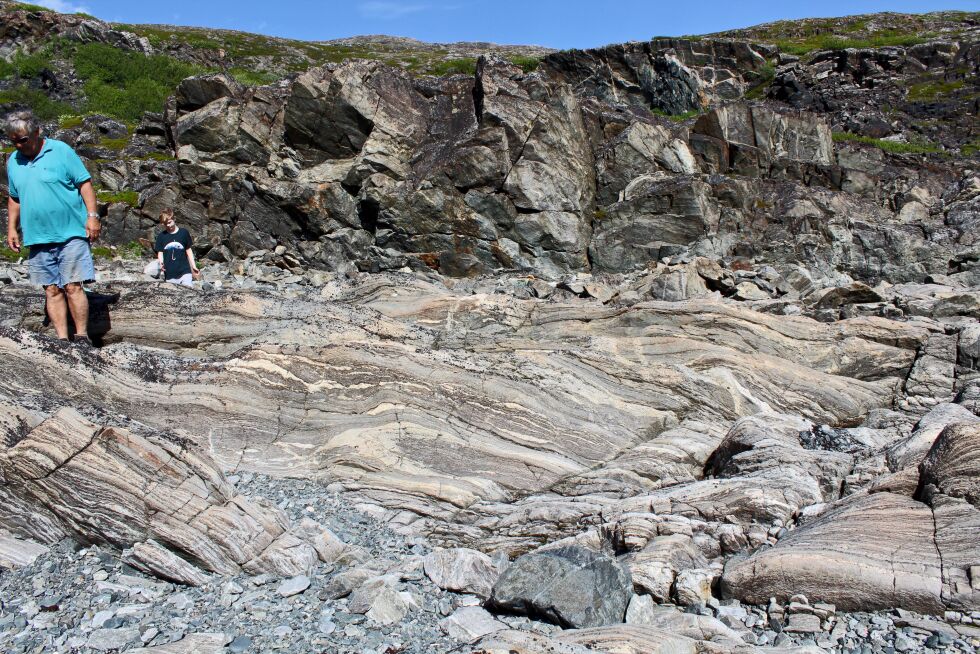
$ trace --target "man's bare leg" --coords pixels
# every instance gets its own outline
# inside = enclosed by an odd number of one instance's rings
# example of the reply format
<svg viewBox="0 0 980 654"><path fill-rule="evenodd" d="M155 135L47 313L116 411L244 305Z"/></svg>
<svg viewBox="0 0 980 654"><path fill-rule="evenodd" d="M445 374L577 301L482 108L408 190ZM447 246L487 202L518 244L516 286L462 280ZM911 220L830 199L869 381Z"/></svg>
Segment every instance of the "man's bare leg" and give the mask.
<svg viewBox="0 0 980 654"><path fill-rule="evenodd" d="M52 284L45 287L47 313L59 339L68 339L67 308L65 293L56 284Z"/></svg>
<svg viewBox="0 0 980 654"><path fill-rule="evenodd" d="M87 335L87 330L89 309L89 305L87 297L80 283L68 283L65 288L65 293L67 297L68 306L75 325L75 331L76 335Z"/></svg>

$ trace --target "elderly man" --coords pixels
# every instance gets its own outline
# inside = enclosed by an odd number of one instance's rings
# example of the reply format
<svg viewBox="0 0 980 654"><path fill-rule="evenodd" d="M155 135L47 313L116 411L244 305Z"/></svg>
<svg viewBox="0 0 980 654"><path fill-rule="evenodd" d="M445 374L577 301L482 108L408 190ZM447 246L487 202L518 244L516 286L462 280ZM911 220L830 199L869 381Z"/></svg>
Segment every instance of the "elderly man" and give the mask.
<svg viewBox="0 0 980 654"><path fill-rule="evenodd" d="M27 111L10 114L6 119L5 132L17 151L7 161L9 195L7 245L18 253L22 245L30 247L29 270L31 282L45 287L47 312L59 339L69 338L68 315L69 310L75 326L75 341L91 345L87 332L89 303L81 284L96 277L89 243L98 238L101 228L97 210L97 202L90 176L77 154L65 143L42 136L39 121ZM23 241L18 233L18 225L23 233Z"/></svg>

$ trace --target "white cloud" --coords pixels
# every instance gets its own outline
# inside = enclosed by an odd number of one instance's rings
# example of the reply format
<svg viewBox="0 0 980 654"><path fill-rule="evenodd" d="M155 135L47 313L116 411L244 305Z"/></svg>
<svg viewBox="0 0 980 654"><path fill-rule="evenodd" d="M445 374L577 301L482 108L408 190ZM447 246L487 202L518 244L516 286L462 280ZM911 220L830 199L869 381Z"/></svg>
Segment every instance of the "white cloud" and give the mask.
<svg viewBox="0 0 980 654"><path fill-rule="evenodd" d="M396 19L406 15L423 11L429 8L429 5L421 4L407 4L399 2L385 1L371 1L367 2L362 2L359 6L359 10L363 17L369 18L387 20Z"/></svg>
<svg viewBox="0 0 980 654"><path fill-rule="evenodd" d="M63 0L34 0L34 3L62 13L91 13L91 9L85 5L77 4Z"/></svg>

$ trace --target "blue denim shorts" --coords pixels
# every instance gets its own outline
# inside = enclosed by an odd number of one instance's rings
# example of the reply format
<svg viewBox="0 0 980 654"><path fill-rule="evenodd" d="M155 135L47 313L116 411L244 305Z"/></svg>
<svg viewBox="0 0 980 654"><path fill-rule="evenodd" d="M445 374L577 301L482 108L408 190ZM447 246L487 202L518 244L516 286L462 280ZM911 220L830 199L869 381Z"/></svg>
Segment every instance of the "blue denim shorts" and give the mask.
<svg viewBox="0 0 980 654"><path fill-rule="evenodd" d="M75 238L63 243L31 245L28 264L29 277L32 284L44 286L55 285L62 288L70 283L95 281L95 270L88 240L83 238Z"/></svg>

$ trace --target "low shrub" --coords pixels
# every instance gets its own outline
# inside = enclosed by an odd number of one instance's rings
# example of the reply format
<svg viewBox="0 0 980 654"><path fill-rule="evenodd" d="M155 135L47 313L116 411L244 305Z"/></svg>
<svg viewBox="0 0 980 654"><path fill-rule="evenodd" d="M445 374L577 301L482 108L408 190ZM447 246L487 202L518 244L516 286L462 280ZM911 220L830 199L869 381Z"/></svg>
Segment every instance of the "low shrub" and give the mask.
<svg viewBox="0 0 980 654"><path fill-rule="evenodd" d="M16 52L10 62L0 59L0 79L18 78L23 79L32 79L40 75L43 71L52 67L53 48L49 46L32 53Z"/></svg>
<svg viewBox="0 0 980 654"><path fill-rule="evenodd" d="M653 114L669 119L669 120L680 123L697 116L701 113L699 110L691 110L678 114L670 114L663 110L655 107L650 110Z"/></svg>
<svg viewBox="0 0 980 654"><path fill-rule="evenodd" d="M429 65L428 72L433 75L440 76L458 74L475 74L476 68L476 58L460 58L458 59L451 59L435 62Z"/></svg>
<svg viewBox="0 0 980 654"><path fill-rule="evenodd" d="M115 203L125 203L133 207L138 207L139 199L139 192L129 190L115 191L98 190L96 195L100 201L108 204Z"/></svg>
<svg viewBox="0 0 980 654"><path fill-rule="evenodd" d="M30 109L42 120L53 120L64 114L71 113L74 108L69 104L51 99L47 94L40 90L31 88L22 83L0 92L0 113L21 108Z"/></svg>
<svg viewBox="0 0 980 654"><path fill-rule="evenodd" d="M92 113L98 113L137 122L145 111L160 111L166 99L182 79L200 72L201 68L164 56L147 56L140 53L125 51L101 43L90 43L78 46L72 56L75 69L80 78L84 80L84 91L87 99L85 109Z"/></svg>
<svg viewBox="0 0 980 654"><path fill-rule="evenodd" d="M937 153L942 151L940 147L926 141L918 142L902 142L878 139L846 132L834 132L832 136L835 142L856 142L871 145L887 152L899 154L924 154Z"/></svg>
<svg viewBox="0 0 980 654"><path fill-rule="evenodd" d="M514 56L509 59L511 63L521 68L526 73L536 70L540 63L540 58L531 56Z"/></svg>
<svg viewBox="0 0 980 654"><path fill-rule="evenodd" d="M116 251L117 255L124 259L137 260L144 257L144 249L142 244L138 241L133 241L117 247Z"/></svg>

